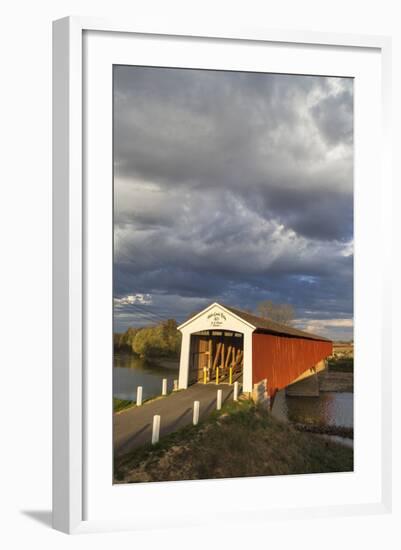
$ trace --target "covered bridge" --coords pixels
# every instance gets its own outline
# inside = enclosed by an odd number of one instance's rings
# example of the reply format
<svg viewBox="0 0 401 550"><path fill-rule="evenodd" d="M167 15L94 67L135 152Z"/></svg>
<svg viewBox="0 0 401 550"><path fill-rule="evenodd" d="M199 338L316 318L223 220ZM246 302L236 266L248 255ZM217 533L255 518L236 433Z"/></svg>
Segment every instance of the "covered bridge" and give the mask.
<svg viewBox="0 0 401 550"><path fill-rule="evenodd" d="M179 379L179 389L186 389L189 385L198 381L231 381L242 377L243 392L252 392L260 384L264 384L269 397L274 397L275 393L303 377L313 374L327 357L332 354L332 342L328 339L259 317L247 312L217 303L212 304L177 327L182 333Z"/></svg>

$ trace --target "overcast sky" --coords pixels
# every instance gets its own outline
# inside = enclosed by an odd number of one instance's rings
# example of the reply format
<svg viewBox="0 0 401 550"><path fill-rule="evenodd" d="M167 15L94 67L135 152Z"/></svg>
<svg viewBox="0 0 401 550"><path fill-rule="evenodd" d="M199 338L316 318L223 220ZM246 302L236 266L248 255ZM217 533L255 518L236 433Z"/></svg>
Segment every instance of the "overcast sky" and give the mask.
<svg viewBox="0 0 401 550"><path fill-rule="evenodd" d="M120 66L114 71L114 272L115 330L120 331L147 321L173 317L180 321L214 301L252 310L263 300L292 304L296 310L297 326L335 339L352 337L353 293L353 79L250 73Z"/></svg>

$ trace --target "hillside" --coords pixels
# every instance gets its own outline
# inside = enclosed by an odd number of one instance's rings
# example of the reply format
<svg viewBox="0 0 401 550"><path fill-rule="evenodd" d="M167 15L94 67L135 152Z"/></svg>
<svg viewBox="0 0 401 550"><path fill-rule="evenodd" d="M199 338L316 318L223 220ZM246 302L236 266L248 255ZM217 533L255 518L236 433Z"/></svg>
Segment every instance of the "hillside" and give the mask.
<svg viewBox="0 0 401 550"><path fill-rule="evenodd" d="M330 442L314 434L298 432L288 424L280 422L265 410L257 407L250 400L243 400L237 403L232 402L224 407L220 413L215 412L209 419L197 427L189 426L165 438L157 445L144 447L115 460L115 483L127 483L237 477L349 471L353 471L353 450L344 446Z"/></svg>

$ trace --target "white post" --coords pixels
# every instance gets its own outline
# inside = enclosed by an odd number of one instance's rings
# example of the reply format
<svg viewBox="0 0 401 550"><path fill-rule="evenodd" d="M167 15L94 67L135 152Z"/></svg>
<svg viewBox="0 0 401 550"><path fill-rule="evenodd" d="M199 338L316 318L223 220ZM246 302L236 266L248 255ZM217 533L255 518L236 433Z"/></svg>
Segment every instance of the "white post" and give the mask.
<svg viewBox="0 0 401 550"><path fill-rule="evenodd" d="M238 401L238 382L237 380L234 384L234 390L233 397L234 401Z"/></svg>
<svg viewBox="0 0 401 550"><path fill-rule="evenodd" d="M220 389L218 390L217 391L217 410L220 410L222 405L222 390Z"/></svg>
<svg viewBox="0 0 401 550"><path fill-rule="evenodd" d="M188 385L189 364L190 356L190 334L186 332L182 332L181 352L180 356L179 379L179 389L187 389Z"/></svg>
<svg viewBox="0 0 401 550"><path fill-rule="evenodd" d="M152 444L154 444L158 443L159 439L160 429L160 415L154 415L153 418L152 437Z"/></svg>
<svg viewBox="0 0 401 550"><path fill-rule="evenodd" d="M167 394L167 379L164 378L162 382L162 396L166 396Z"/></svg>
<svg viewBox="0 0 401 550"><path fill-rule="evenodd" d="M243 346L243 377L242 384L244 392L252 392L253 387L252 378L253 377L252 370L252 329L244 329Z"/></svg>
<svg viewBox="0 0 401 550"><path fill-rule="evenodd" d="M200 402L198 401L194 401L193 410L193 425L197 425L199 420L199 416Z"/></svg>
<svg viewBox="0 0 401 550"><path fill-rule="evenodd" d="M139 406L143 405L142 404L142 398L143 390L142 386L138 386L137 389L136 405Z"/></svg>
<svg viewBox="0 0 401 550"><path fill-rule="evenodd" d="M173 385L173 391L177 391L178 389L178 380L174 380Z"/></svg>

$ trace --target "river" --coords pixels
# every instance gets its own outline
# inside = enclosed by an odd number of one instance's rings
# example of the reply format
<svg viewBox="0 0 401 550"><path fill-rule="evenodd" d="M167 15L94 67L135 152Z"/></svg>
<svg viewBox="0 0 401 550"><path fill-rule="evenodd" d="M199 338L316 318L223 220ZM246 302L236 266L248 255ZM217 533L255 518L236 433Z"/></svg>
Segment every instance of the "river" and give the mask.
<svg viewBox="0 0 401 550"><path fill-rule="evenodd" d="M144 400L161 395L162 385L163 378L167 378L168 392L173 389L174 380L178 378L178 362L164 362L157 363L143 360L132 354L115 352L114 357L113 380L113 397L126 400L136 401L136 390L137 386L143 386L143 398Z"/></svg>
<svg viewBox="0 0 401 550"><path fill-rule="evenodd" d="M320 392L319 397L301 397L285 396L285 389L276 394L273 405L272 413L278 420L303 424L314 424L334 426L353 427L353 392ZM352 439L331 435L318 435L321 437L331 441L340 443L353 448L353 441Z"/></svg>
<svg viewBox="0 0 401 550"><path fill-rule="evenodd" d="M321 392L319 397L287 397L284 389L275 396L272 412L275 417L281 420L305 424L312 424L331 425L349 427L353 427L353 393L349 392Z"/></svg>

